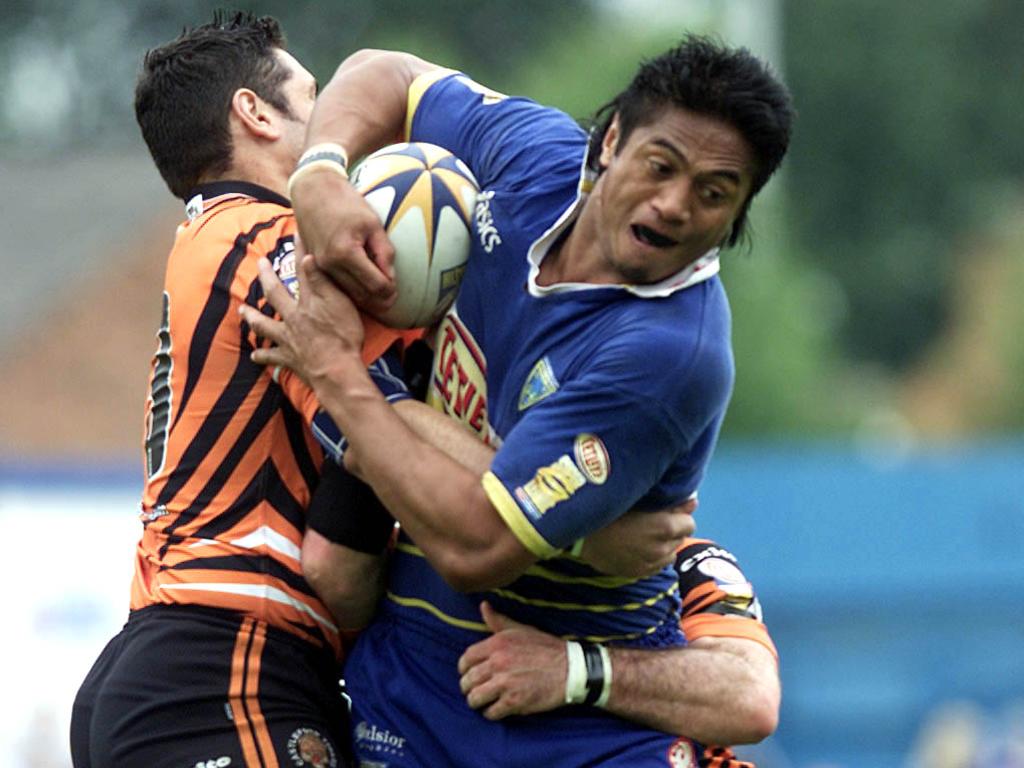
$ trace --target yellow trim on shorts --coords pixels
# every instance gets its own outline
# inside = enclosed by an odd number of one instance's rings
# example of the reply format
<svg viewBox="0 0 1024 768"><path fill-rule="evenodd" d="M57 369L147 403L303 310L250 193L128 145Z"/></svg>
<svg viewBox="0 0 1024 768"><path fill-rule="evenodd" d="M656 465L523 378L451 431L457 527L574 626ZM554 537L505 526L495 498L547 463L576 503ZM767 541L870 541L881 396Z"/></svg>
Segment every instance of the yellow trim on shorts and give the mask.
<svg viewBox="0 0 1024 768"><path fill-rule="evenodd" d="M516 501L494 473L489 471L482 476L482 485L485 493L508 527L524 547L539 558L548 558L561 551L549 544L531 524Z"/></svg>
<svg viewBox="0 0 1024 768"><path fill-rule="evenodd" d="M438 68L422 74L415 78L409 87L407 95L407 106L404 130L405 141L410 141L412 123L416 111L423 96L430 86L449 75L458 74L457 70Z"/></svg>

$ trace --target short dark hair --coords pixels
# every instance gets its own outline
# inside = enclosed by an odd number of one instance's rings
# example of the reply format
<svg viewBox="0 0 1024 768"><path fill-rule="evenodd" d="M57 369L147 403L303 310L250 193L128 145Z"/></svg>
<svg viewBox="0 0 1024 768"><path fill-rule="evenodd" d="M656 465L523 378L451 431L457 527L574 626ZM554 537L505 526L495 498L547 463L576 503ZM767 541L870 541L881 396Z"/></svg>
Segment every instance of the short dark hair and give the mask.
<svg viewBox="0 0 1024 768"><path fill-rule="evenodd" d="M279 23L272 17L239 12L229 16L218 11L211 23L185 30L175 40L146 52L135 90L136 118L155 164L173 194L184 199L203 175L222 173L233 159L229 128L229 110L232 97L239 88L249 88L288 117L293 116L281 87L291 73L276 59L275 50L285 48L285 38Z"/></svg>
<svg viewBox="0 0 1024 768"><path fill-rule="evenodd" d="M665 107L679 107L721 120L737 129L753 151L755 164L752 188L735 221L727 243L734 246L744 232L750 202L779 166L787 150L795 114L789 92L764 63L744 48L730 49L706 36L688 35L678 45L654 59L643 62L629 86L597 112L593 120L587 166L600 173L599 158L604 137L616 114L619 119L619 149L634 129L653 122Z"/></svg>

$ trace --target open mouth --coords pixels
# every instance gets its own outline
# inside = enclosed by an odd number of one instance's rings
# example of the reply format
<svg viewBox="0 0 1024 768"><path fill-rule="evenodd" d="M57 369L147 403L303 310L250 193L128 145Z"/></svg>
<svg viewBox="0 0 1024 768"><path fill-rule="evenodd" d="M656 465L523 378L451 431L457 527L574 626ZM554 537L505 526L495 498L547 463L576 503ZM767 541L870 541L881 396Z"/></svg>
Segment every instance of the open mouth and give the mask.
<svg viewBox="0 0 1024 768"><path fill-rule="evenodd" d="M638 240L647 245L658 248L666 248L679 244L677 241L643 225L633 224L631 228L634 235Z"/></svg>

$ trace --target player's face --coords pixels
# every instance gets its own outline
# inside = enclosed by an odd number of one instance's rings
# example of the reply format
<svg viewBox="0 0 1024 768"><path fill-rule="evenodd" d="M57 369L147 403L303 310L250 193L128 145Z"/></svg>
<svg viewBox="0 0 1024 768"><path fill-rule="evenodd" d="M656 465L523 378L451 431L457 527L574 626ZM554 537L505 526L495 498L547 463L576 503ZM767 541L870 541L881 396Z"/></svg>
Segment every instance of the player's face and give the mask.
<svg viewBox="0 0 1024 768"><path fill-rule="evenodd" d="M283 138L288 151L292 156L292 165L296 164L304 147L306 127L312 112L317 92L317 83L313 75L307 70L289 53L280 49L274 51L280 65L289 72L289 77L282 83L281 90L289 105L292 117L285 117Z"/></svg>
<svg viewBox="0 0 1024 768"><path fill-rule="evenodd" d="M727 239L733 224L752 188L753 153L737 129L717 119L670 106L649 123L636 127L621 146L617 118L607 132L600 159L605 169L594 192L599 201L602 255L607 266L626 282L637 284L659 282L678 271Z"/></svg>

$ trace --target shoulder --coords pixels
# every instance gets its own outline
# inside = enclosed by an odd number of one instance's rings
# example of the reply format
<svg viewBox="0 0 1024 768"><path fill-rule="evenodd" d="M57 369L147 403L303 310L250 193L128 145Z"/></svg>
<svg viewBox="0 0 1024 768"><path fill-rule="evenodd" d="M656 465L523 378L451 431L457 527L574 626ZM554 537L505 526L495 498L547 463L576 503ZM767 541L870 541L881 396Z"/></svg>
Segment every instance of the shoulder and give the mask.
<svg viewBox="0 0 1024 768"><path fill-rule="evenodd" d="M183 237L189 242L201 246L219 242L229 243L243 249L257 240L276 234L295 234L295 222L293 209L277 203L247 199L232 199L212 206L199 216L179 227L179 239Z"/></svg>
<svg viewBox="0 0 1024 768"><path fill-rule="evenodd" d="M411 140L432 142L444 146L465 161L477 176L482 188L504 190L539 189L546 184L558 186L559 181L550 177L561 172L573 177L578 176L587 135L570 116L558 109L541 105L529 99L501 94L477 83L462 73L445 72L426 77L420 94L415 83L410 92L409 124L407 132Z"/></svg>
<svg viewBox="0 0 1024 768"><path fill-rule="evenodd" d="M194 276L199 273L209 273L215 285L225 286L237 276L247 282L256 279L258 257L267 257L277 266L281 259L292 251L296 227L293 210L277 203L242 199L229 201L212 207L200 216L180 226L168 268Z"/></svg>
<svg viewBox="0 0 1024 768"><path fill-rule="evenodd" d="M734 373L728 308L719 281L712 279L664 298L632 299L622 302L613 314L611 331L600 347L602 358L616 361L616 367L628 373L629 377L645 381L645 390L663 392L665 406L675 407L681 403L692 403L694 396L718 401L729 396Z"/></svg>

